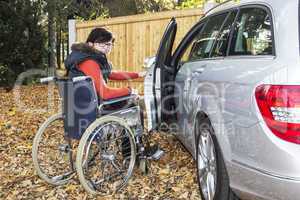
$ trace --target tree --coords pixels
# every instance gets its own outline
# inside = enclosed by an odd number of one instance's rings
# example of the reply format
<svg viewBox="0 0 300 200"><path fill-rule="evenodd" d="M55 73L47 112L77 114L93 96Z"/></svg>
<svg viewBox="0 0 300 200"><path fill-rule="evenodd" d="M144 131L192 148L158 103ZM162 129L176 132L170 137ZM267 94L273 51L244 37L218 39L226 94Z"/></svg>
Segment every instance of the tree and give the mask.
<svg viewBox="0 0 300 200"><path fill-rule="evenodd" d="M138 13L136 2L135 0L122 0L124 1L116 0L103 0L103 6L107 8L109 11L109 16L112 17L122 16L129 15L133 15Z"/></svg>
<svg viewBox="0 0 300 200"><path fill-rule="evenodd" d="M177 10L178 9L193 8L198 8L203 6L206 1L207 0L181 0L179 1L178 2Z"/></svg>
<svg viewBox="0 0 300 200"><path fill-rule="evenodd" d="M42 68L44 67L46 51L45 46L46 40L46 36L42 22L42 7L43 5L41 0L10 0L8 1L0 1L0 74L0 86L5 86L9 85L11 87L14 83L14 81L21 72L31 68Z"/></svg>
<svg viewBox="0 0 300 200"><path fill-rule="evenodd" d="M57 46L56 35L57 32L56 27L56 12L57 14L56 7L56 0L47 0L47 5L46 9L48 14L48 54L49 61L48 62L50 70L50 73L54 73L54 72L57 67L57 59L56 50Z"/></svg>
<svg viewBox="0 0 300 200"><path fill-rule="evenodd" d="M166 10L171 10L175 8L178 3L177 1L171 0L136 0L136 2L138 9L139 13L152 12L158 12Z"/></svg>

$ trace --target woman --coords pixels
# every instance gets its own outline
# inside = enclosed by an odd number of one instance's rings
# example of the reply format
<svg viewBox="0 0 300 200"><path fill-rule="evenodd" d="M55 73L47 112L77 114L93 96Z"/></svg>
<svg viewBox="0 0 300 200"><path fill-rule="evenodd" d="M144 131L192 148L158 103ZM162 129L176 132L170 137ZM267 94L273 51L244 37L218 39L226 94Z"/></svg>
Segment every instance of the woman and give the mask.
<svg viewBox="0 0 300 200"><path fill-rule="evenodd" d="M145 72L136 73L134 72L127 72L113 71L111 65L108 61L106 56L110 53L114 43L114 38L111 32L103 28L96 28L91 31L88 37L86 43L81 43L72 45L72 52L65 61L65 65L70 77L78 76L83 75L89 76L93 79L98 96L103 100L107 100L124 96L131 95L131 88L113 88L107 86L108 79L115 80L123 80L139 78L144 76Z"/></svg>

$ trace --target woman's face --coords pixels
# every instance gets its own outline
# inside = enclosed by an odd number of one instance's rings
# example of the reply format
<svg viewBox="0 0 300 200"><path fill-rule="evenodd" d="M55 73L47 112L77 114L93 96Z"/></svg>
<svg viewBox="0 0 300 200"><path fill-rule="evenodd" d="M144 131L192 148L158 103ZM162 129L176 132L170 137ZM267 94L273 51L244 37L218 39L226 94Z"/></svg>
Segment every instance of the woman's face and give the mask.
<svg viewBox="0 0 300 200"><path fill-rule="evenodd" d="M113 46L113 42L111 39L111 41L100 43L92 43L92 46L99 51L107 55L108 54L111 52Z"/></svg>

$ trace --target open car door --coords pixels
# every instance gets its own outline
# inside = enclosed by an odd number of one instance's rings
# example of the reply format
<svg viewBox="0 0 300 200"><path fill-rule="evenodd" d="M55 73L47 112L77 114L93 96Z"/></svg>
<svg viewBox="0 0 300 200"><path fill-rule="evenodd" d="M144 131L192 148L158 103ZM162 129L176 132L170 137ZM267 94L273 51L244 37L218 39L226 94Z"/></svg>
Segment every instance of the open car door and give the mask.
<svg viewBox="0 0 300 200"><path fill-rule="evenodd" d="M158 129L162 129L174 118L172 110L174 107L173 92L174 94L175 67L170 66L172 55L172 51L174 40L176 35L177 27L177 23L175 19L176 18L172 18L167 27L165 31L161 41L155 58L147 64L151 66L145 78L144 88L145 98L145 104L147 113L148 125L148 131Z"/></svg>

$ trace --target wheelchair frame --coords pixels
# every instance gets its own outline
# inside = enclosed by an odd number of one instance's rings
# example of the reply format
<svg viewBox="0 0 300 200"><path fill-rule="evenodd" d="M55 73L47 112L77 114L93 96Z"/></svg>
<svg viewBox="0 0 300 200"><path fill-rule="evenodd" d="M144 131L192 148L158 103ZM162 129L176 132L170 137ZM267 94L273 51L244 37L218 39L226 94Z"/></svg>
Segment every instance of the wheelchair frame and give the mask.
<svg viewBox="0 0 300 200"><path fill-rule="evenodd" d="M108 195L116 192L123 188L127 183L132 174L136 161L143 173L147 173L148 166L148 160L152 159L146 152L147 147L149 147L149 143L144 133L143 120L140 113L139 99L139 95L132 95L108 101L100 101L100 105L96 109L96 117L85 130L83 134L72 138L68 132L66 126L69 106L67 101L69 101L68 93L65 86L59 84L68 82L72 84L89 81L92 85L91 101L98 101L94 84L91 78L86 76L65 79L54 77L50 77L41 79L41 83L54 82L58 84L63 103L63 112L54 115L50 117L41 125L34 138L32 152L33 163L38 175L47 182L54 185L61 185L67 183L77 173L81 184L89 193L93 194ZM53 176L46 174L41 168L38 155L43 135L45 134L46 130L53 122L59 120L64 120L64 131L63 136L64 140L64 144L59 144L55 147L58 152L67 155L70 169L66 173ZM121 183L113 182L111 175L102 176L101 183L107 181L106 188L98 188L86 178L85 172L96 159L111 164L110 169L116 168L119 174L123 171L117 165L113 159L125 157L121 164L128 167L124 178ZM125 109L106 111L105 107L125 101L131 105ZM76 155L76 162L74 162L72 144L72 140L80 140ZM114 153L109 149L112 145L107 142L112 141L118 145L118 153ZM125 142L129 142L129 151L125 151L127 154L130 150L130 162L123 152L125 148ZM107 133L104 132L105 127L111 127ZM91 146L97 149L95 156ZM89 155L91 151L92 156ZM116 141L120 138L119 142ZM93 113L93 119L95 113ZM119 134L117 138L117 133Z"/></svg>

